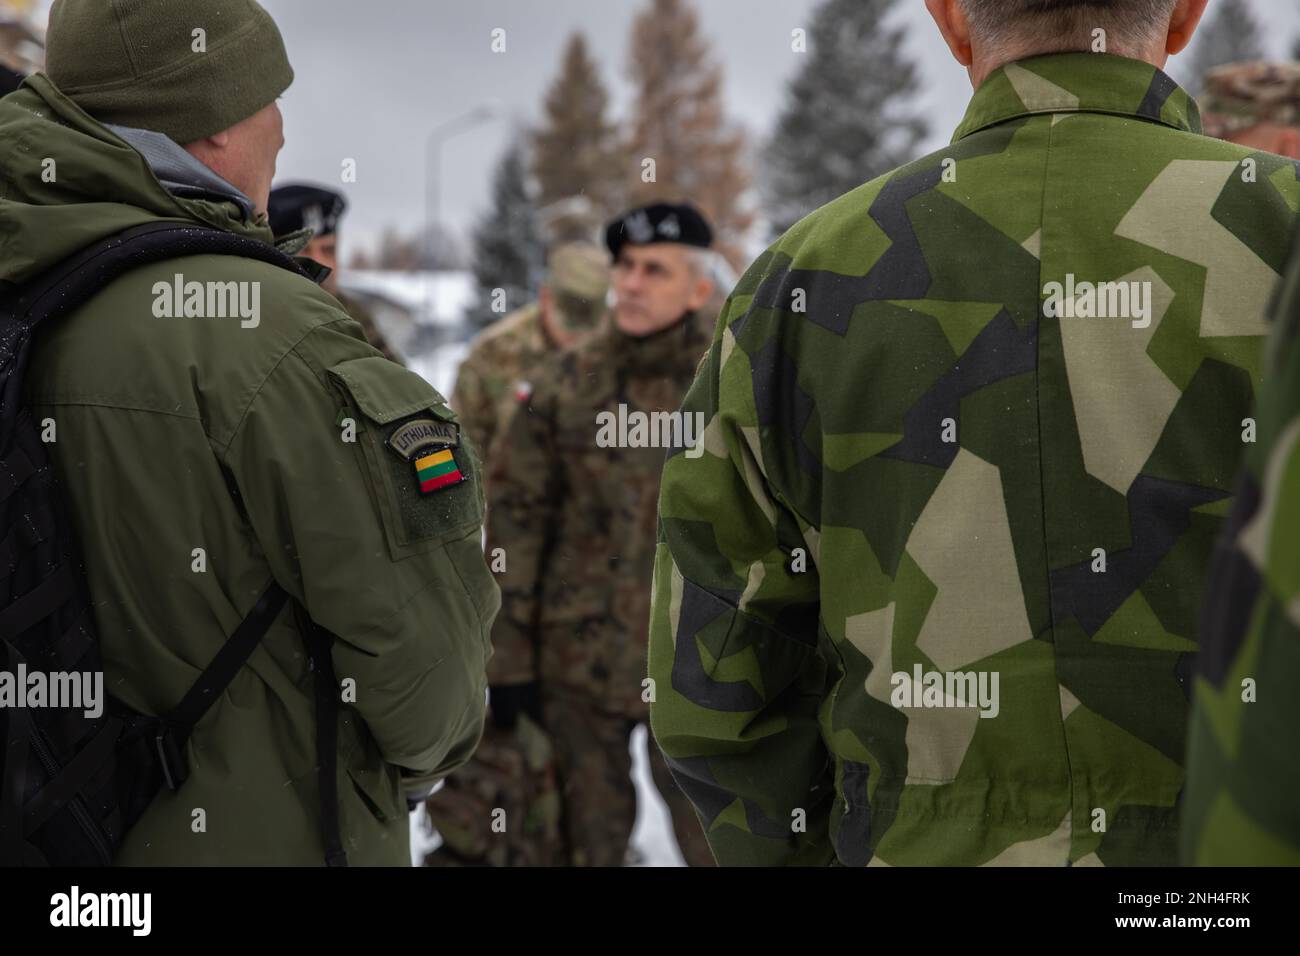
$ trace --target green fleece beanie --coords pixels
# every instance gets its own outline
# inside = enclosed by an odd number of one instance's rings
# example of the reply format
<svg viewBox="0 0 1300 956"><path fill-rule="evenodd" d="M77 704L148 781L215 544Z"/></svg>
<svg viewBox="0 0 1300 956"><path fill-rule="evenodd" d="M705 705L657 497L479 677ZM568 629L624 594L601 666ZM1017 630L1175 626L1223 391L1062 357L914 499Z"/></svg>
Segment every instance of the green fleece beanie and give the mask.
<svg viewBox="0 0 1300 956"><path fill-rule="evenodd" d="M95 119L107 123L158 131L183 145L232 127L273 102L294 79L281 36L271 16L254 0L56 0L51 10L47 35L45 71L55 86Z"/></svg>

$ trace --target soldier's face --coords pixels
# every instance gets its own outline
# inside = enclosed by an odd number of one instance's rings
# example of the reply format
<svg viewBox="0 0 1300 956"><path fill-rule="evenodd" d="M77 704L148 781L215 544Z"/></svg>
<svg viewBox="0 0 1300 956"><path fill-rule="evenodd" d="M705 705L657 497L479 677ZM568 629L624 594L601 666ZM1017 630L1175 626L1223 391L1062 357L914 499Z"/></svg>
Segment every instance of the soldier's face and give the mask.
<svg viewBox="0 0 1300 956"><path fill-rule="evenodd" d="M614 266L612 286L615 294L614 317L619 329L627 335L638 337L650 335L674 324L686 313L700 308L707 302L713 287L711 280L696 274L685 248L672 242L641 246L624 246Z"/></svg>
<svg viewBox="0 0 1300 956"><path fill-rule="evenodd" d="M331 272L321 286L334 295L337 290L337 236L332 234L325 236L314 238L310 241L301 254L329 268Z"/></svg>

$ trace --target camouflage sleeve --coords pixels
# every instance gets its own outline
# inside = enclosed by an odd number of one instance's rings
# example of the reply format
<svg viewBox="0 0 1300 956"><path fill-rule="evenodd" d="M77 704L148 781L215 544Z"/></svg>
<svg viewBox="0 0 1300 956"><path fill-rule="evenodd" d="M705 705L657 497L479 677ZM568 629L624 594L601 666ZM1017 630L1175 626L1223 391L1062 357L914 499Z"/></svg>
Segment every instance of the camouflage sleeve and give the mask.
<svg viewBox="0 0 1300 956"><path fill-rule="evenodd" d="M817 648L819 577L814 563L816 532L794 516L774 490L765 469L748 359L726 325L744 303L738 291L721 314L714 342L682 407L705 424L702 454L696 449L672 450L663 471L648 662L655 695L650 707L652 728L678 782L697 809L717 861L725 865L827 864L834 857L827 832L829 795L828 760L816 720L826 673Z"/></svg>
<svg viewBox="0 0 1300 956"><path fill-rule="evenodd" d="M527 404L520 402L509 415L493 446L488 484L487 551L502 590L502 609L492 632L494 653L488 668L488 685L500 686L537 681L535 643L542 575L546 572L546 558L556 516L554 503L561 500L560 477L553 448L551 405L543 389L538 389Z"/></svg>
<svg viewBox="0 0 1300 956"><path fill-rule="evenodd" d="M1294 691L1300 675L1300 451L1300 245L1278 302L1278 325L1270 345L1270 375L1256 411L1257 440L1248 453L1232 513L1216 553L1208 587L1189 740L1188 779L1182 833L1184 861L1190 864L1223 866L1300 865L1300 815L1296 812L1300 765L1294 734L1300 726L1300 698Z"/></svg>
<svg viewBox="0 0 1300 956"><path fill-rule="evenodd" d="M460 366L451 398L451 404L460 418L462 426L471 437L484 462L490 462L489 452L496 437L496 422L497 412L484 375L471 355Z"/></svg>

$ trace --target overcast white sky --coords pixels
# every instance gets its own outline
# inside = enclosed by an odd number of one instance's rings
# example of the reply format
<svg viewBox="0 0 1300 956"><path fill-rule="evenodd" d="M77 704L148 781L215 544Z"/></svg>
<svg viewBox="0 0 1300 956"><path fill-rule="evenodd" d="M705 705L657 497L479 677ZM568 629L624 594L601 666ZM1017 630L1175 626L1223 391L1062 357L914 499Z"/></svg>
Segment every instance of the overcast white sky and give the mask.
<svg viewBox="0 0 1300 956"><path fill-rule="evenodd" d="M281 104L286 117L287 146L280 159L279 178L339 183L340 162L349 156L358 162L358 182L344 187L352 203L347 238L368 244L390 223L410 232L425 222L426 137L437 124L486 101L497 101L505 115L446 143L441 188L443 219L463 236L486 206L491 172L513 126L538 120L543 92L555 77L565 40L574 29L585 30L621 114L631 96L624 60L631 23L644 0L264 0L281 27L298 77ZM782 102L784 87L800 56L790 51L791 29L806 26L817 0L695 0L705 31L723 65L728 109L757 142L768 134ZM911 26L908 44L927 85L920 103L933 128L926 151L949 140L971 93L965 74L950 58L920 0L899 0L898 14ZM1252 0L1274 54L1281 56L1300 32L1299 0ZM491 30L505 28L508 51L496 55L490 51ZM1177 59L1170 70L1178 78Z"/></svg>

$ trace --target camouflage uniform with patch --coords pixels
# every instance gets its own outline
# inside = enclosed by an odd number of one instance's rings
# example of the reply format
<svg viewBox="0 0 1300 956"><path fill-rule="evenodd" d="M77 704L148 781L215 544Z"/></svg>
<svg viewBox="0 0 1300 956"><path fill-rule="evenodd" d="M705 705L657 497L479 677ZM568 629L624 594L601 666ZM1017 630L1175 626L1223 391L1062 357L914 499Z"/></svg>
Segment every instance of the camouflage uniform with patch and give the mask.
<svg viewBox="0 0 1300 956"><path fill-rule="evenodd" d="M1261 123L1274 123L1279 125L1300 126L1300 64L1288 63L1246 62L1219 67L1206 74L1205 91L1200 101L1204 134L1218 138L1227 138Z"/></svg>
<svg viewBox="0 0 1300 956"><path fill-rule="evenodd" d="M533 302L500 319L478 336L460 369L451 401L482 454L486 465L492 442L515 404L531 392L530 370L561 350L548 333L542 321L540 303ZM548 264L547 284L556 300L552 318L566 331L580 338L594 331L605 314L603 306L609 285L609 258L598 248L584 243L570 243L556 249Z"/></svg>
<svg viewBox="0 0 1300 956"><path fill-rule="evenodd" d="M630 773L629 737L636 724L645 720L646 643L659 481L665 450L661 447L603 447L597 443L598 414L673 412L678 408L709 341L707 324L691 316L664 331L638 340L623 334L611 322L591 338L534 375L531 396L517 407L496 444L488 481L488 549L504 548L507 570L498 576L505 607L493 631L492 686L541 683L543 716L559 757L568 838L575 865L614 866L622 865L635 820L636 796ZM649 749L653 777L670 810L682 854L691 865L711 865L712 859L695 815L652 743Z"/></svg>
<svg viewBox="0 0 1300 956"><path fill-rule="evenodd" d="M428 816L443 844L424 858L425 866L493 865L498 866L551 866L568 861L561 829L561 803L552 742L545 730L522 712L512 727L489 719L474 757L425 803ZM533 303L502 319L479 336L460 369L452 401L468 434L472 435L484 462L506 416L531 392L530 375L559 351L542 322L540 303ZM579 336L589 334L601 322L609 280L608 256L590 244L572 243L557 247L548 264L547 285L554 297L552 319L566 332ZM509 673L516 665L500 656L497 671ZM500 683L489 673L489 684Z"/></svg>
<svg viewBox="0 0 1300 956"><path fill-rule="evenodd" d="M664 469L649 658L658 692L651 723L722 864L1173 864L1202 583L1244 451L1241 429L1260 381L1267 299L1282 269L1300 195L1300 168L1280 158L1200 136L1195 102L1159 69L1134 60L1099 54L1059 54L1023 60L995 71L978 89L950 146L862 186L798 223L751 266L718 323L711 352L684 405L708 419L703 458L671 454ZM969 707L969 682L934 693L933 676L997 677L996 709ZM1123 281L1150 306L1148 324L1117 287L1085 284ZM1241 175L1245 157L1256 159L1257 178Z"/></svg>
<svg viewBox="0 0 1300 956"><path fill-rule="evenodd" d="M1257 441L1250 446L1234 507L1208 585L1188 758L1187 804L1183 820L1183 857L1187 864L1300 866L1300 750L1295 742L1300 723L1300 699L1295 690L1300 677L1300 246L1298 242L1275 312L1278 321L1266 371L1270 375L1256 411Z"/></svg>

